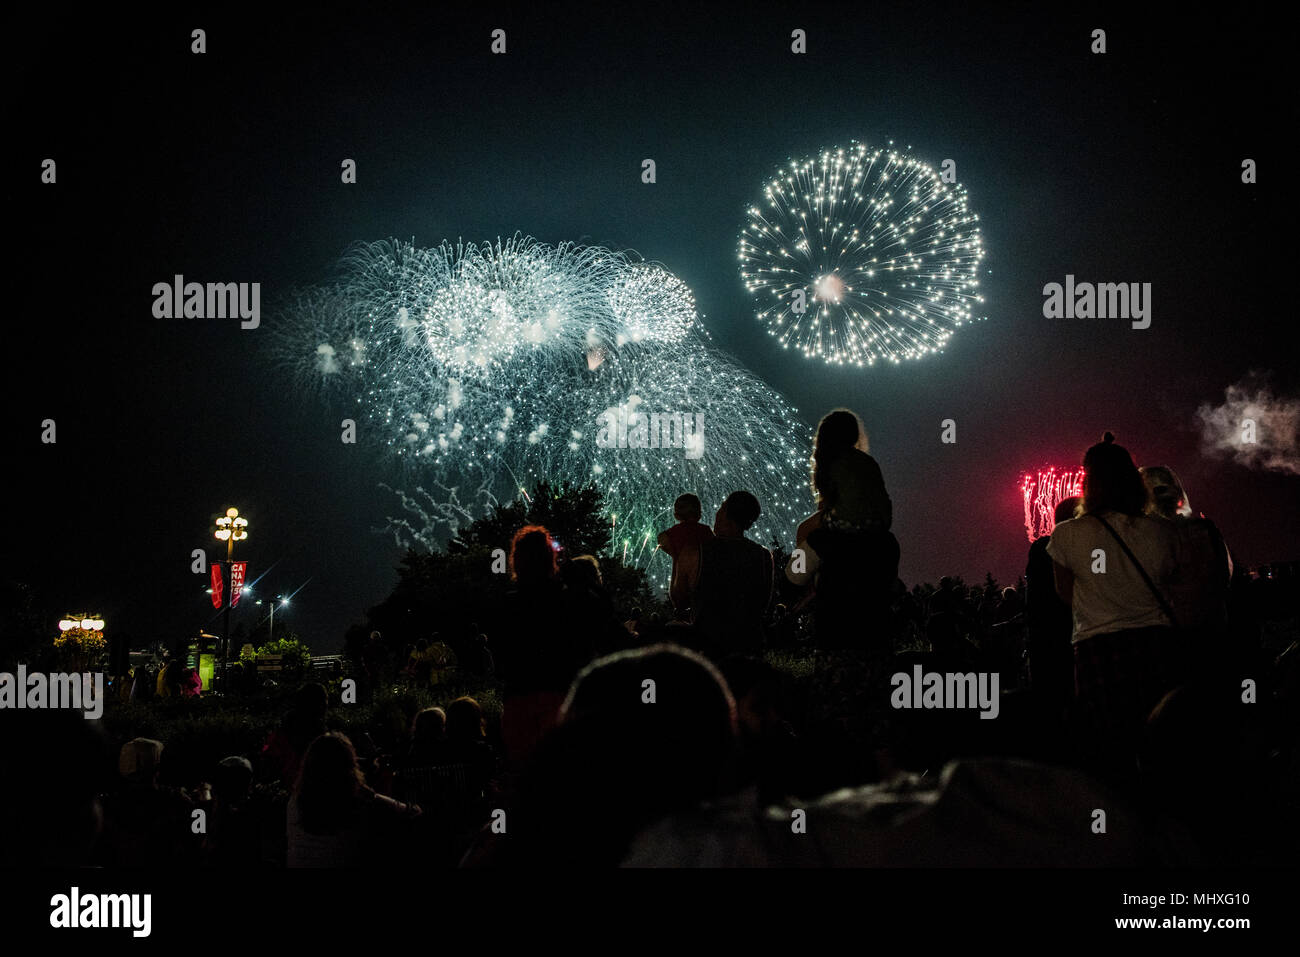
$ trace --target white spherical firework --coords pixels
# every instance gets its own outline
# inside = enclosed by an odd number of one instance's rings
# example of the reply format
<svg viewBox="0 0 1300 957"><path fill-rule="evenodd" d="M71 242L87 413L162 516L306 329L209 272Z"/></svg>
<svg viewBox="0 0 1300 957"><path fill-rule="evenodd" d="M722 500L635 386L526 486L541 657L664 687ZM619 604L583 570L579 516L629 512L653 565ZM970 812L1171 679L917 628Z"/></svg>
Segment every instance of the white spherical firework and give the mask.
<svg viewBox="0 0 1300 957"><path fill-rule="evenodd" d="M879 359L896 362L920 357L942 349L954 329L977 318L977 271L984 254L978 222L962 185L945 183L937 171L904 152L856 144L790 163L765 185L762 202L751 208L739 244L740 272L758 307L757 316L782 345L831 364L867 366Z"/></svg>
<svg viewBox="0 0 1300 957"><path fill-rule="evenodd" d="M671 343L683 339L696 323L696 312L693 294L686 284L658 265L637 263L628 266L610 287L610 305L615 319L619 324L621 341Z"/></svg>
<svg viewBox="0 0 1300 957"><path fill-rule="evenodd" d="M665 573L668 561L654 550L657 533L673 523L672 504L683 491L697 493L711 515L728 493L743 488L756 494L764 510L752 534L766 543L774 537L788 542L807 504L804 499L809 430L780 396L715 348L696 316L691 291L667 270L600 247L551 246L518 236L506 242L422 248L395 242L358 246L344 261L344 276L336 286L300 295L289 314L280 318L277 352L299 383L324 380L341 384L347 407L366 419L363 434L373 436L408 468L398 495L409 516L392 521L399 542L434 547L443 536L543 481L595 482L603 491L617 553L627 561Z"/></svg>

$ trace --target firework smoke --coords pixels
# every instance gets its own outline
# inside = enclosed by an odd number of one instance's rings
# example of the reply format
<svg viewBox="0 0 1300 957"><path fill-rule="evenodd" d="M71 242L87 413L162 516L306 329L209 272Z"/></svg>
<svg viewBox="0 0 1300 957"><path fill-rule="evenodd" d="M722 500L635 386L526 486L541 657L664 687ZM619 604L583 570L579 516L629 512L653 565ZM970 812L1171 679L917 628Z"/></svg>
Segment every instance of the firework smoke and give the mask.
<svg viewBox="0 0 1300 957"><path fill-rule="evenodd" d="M1275 395L1268 383L1267 375L1253 373L1225 389L1225 400L1221 404L1203 403L1198 409L1203 451L1214 456L1229 456L1243 467L1300 475L1300 400Z"/></svg>

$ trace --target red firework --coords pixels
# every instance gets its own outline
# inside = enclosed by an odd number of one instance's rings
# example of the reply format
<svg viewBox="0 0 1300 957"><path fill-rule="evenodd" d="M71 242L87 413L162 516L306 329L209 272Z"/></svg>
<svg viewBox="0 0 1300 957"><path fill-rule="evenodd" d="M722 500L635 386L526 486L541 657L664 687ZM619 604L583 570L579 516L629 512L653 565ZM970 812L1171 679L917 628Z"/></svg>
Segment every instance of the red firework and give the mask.
<svg viewBox="0 0 1300 957"><path fill-rule="evenodd" d="M1024 521L1030 543L1051 532L1055 524L1054 515L1056 506L1062 499L1081 495L1084 472L1083 468L1058 470L1054 467L1023 475L1020 484L1024 507Z"/></svg>

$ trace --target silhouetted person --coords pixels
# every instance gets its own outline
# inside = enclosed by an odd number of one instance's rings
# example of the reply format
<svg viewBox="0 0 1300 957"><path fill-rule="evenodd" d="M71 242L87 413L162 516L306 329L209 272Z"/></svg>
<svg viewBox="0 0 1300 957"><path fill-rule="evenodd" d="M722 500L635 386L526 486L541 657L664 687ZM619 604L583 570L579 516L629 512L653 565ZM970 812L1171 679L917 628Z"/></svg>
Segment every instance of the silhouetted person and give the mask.
<svg viewBox="0 0 1300 957"><path fill-rule="evenodd" d="M669 594L676 616L688 621L699 584L700 562L700 550L703 544L714 537L713 531L701 521L702 507L699 497L691 493L684 493L675 500L673 512L676 523L658 536L657 544L672 560Z"/></svg>
<svg viewBox="0 0 1300 957"><path fill-rule="evenodd" d="M347 867L376 862L388 862L399 856L399 842L404 837L402 824L419 815L419 808L401 803L378 793L366 785L350 740L342 733L332 732L316 738L308 748L287 810L288 867Z"/></svg>
<svg viewBox="0 0 1300 957"><path fill-rule="evenodd" d="M814 592L814 641L817 652L810 698L810 735L829 774L826 785L858 784L872 775L892 770L888 676L897 626L892 608L900 554L897 540L891 532L892 506L877 463L866 453L868 437L856 413L838 408L821 419L813 444L811 484L819 509L798 528L796 549L787 568L787 577L796 583L812 581Z"/></svg>
<svg viewBox="0 0 1300 957"><path fill-rule="evenodd" d="M420 710L412 721L411 740L406 763L412 766L431 764L439 760L444 743L447 720L447 713L441 707L432 707Z"/></svg>
<svg viewBox="0 0 1300 957"><path fill-rule="evenodd" d="M149 701L154 699L157 695L158 672L150 665L142 664L135 669L135 671L131 695L131 701Z"/></svg>
<svg viewBox="0 0 1300 957"><path fill-rule="evenodd" d="M711 657L719 658L732 653L756 653L763 648L765 616L771 603L773 588L773 561L770 551L744 536L760 515L760 507L756 498L748 491L735 491L725 500L716 513L712 538L700 545L701 561L695 624L700 644Z"/></svg>
<svg viewBox="0 0 1300 957"><path fill-rule="evenodd" d="M595 660L576 679L563 706L561 723L544 744L533 769L524 776L509 810L507 834L494 834L486 828L464 862L467 866L514 866L535 868L616 866L641 828L667 814L691 809L727 790L728 765L734 756L736 729L735 704L718 671L699 654L671 645L654 645Z"/></svg>
<svg viewBox="0 0 1300 957"><path fill-rule="evenodd" d="M328 708L328 697L325 687L317 683L308 683L301 686L295 695L295 703L286 713L279 726L271 732L262 750L264 766L268 772L287 786L291 786L297 777L303 756L311 742L326 731L325 718Z"/></svg>
<svg viewBox="0 0 1300 957"><path fill-rule="evenodd" d="M185 696L188 686L188 669L183 661L173 657L168 659L164 667L159 673L157 685L157 696L173 698Z"/></svg>
<svg viewBox="0 0 1300 957"><path fill-rule="evenodd" d="M190 815L193 805L189 797L177 789L161 786L159 778L164 744L156 739L136 738L123 744L119 756L120 786L106 798L104 844L107 865L119 867L151 867L185 865L198 848L197 840L191 838Z"/></svg>
<svg viewBox="0 0 1300 957"><path fill-rule="evenodd" d="M491 747L486 741L483 712L477 700L469 696L463 696L452 701L447 708L447 732L438 749L437 763L463 765L466 770L466 780L472 793L479 796L486 789L495 769L496 759Z"/></svg>
<svg viewBox="0 0 1300 957"><path fill-rule="evenodd" d="M838 527L849 530L889 530L892 524L892 505L879 466L868 453L868 436L859 417L849 409L836 409L824 416L819 424L814 444L812 482L823 527Z"/></svg>
<svg viewBox="0 0 1300 957"><path fill-rule="evenodd" d="M1073 623L1071 607L1056 592L1053 564L1047 552L1050 538L1048 534L1037 539L1030 547L1026 572L1026 616L1028 635L1031 688L1047 714L1058 714L1067 708L1074 695L1074 665L1072 645ZM1082 498L1076 496L1063 499L1057 504L1054 515L1054 527L1072 519Z"/></svg>
<svg viewBox="0 0 1300 957"><path fill-rule="evenodd" d="M1057 593L1072 606L1077 699L1089 740L1085 742L1106 771L1126 780L1132 777L1137 742L1144 719L1158 700L1181 681L1188 663L1174 631L1176 619L1168 600L1168 586L1176 567L1176 534L1168 521L1145 515L1148 492L1130 455L1107 431L1102 442L1087 449L1083 462L1085 473L1079 517L1055 526L1046 549L1053 562Z"/></svg>
<svg viewBox="0 0 1300 957"><path fill-rule="evenodd" d="M1176 537L1176 568L1169 585L1169 598L1182 633L1180 638L1193 650L1195 670L1204 671L1225 664L1227 659L1240 667L1250 658L1253 649L1233 648L1228 638L1228 608L1233 569L1230 553L1217 526L1203 515L1194 511L1181 481L1171 468L1159 466L1139 470L1149 493L1147 514L1170 521Z"/></svg>
<svg viewBox="0 0 1300 957"><path fill-rule="evenodd" d="M599 561L594 555L584 554L566 560L560 564L557 574L564 586L572 624L580 631L589 636L593 656L607 654L626 648L629 644L627 632L618 621L613 603L603 583Z"/></svg>
<svg viewBox="0 0 1300 957"><path fill-rule="evenodd" d="M786 569L786 576L797 585L813 582L819 568L820 556L810 538L816 531L828 529L850 532L887 533L892 524L892 505L878 465L868 453L868 436L859 417L849 409L836 409L824 416L818 425L811 461L810 484L818 509L801 523L796 533L796 548Z"/></svg>
<svg viewBox="0 0 1300 957"><path fill-rule="evenodd" d="M220 761L214 776L208 841L211 859L214 864L238 868L252 867L258 865L260 850L260 834L256 810L250 806L250 794L253 777L252 764L243 756L229 756Z"/></svg>
<svg viewBox="0 0 1300 957"><path fill-rule="evenodd" d="M390 667L390 652L379 631L373 629L361 654L366 683L366 697L371 698L391 680Z"/></svg>
<svg viewBox="0 0 1300 957"><path fill-rule="evenodd" d="M548 531L542 526L525 526L517 531L511 543L509 565L514 587L506 596L497 633L491 636L497 674L503 685L502 734L508 758L514 765L528 761L542 737L556 724L563 697L576 672L594 655L594 641L577 609L557 576L556 550Z"/></svg>
<svg viewBox="0 0 1300 957"><path fill-rule="evenodd" d="M429 647L429 641L423 637L416 641L414 650L407 660L405 670L407 675L415 686L419 688L425 688L429 687L433 665L432 656L428 653Z"/></svg>
<svg viewBox="0 0 1300 957"><path fill-rule="evenodd" d="M461 666L469 673L482 678L492 678L495 674L495 663L487 635L480 632L475 628L469 632L465 645L465 650L460 657Z"/></svg>

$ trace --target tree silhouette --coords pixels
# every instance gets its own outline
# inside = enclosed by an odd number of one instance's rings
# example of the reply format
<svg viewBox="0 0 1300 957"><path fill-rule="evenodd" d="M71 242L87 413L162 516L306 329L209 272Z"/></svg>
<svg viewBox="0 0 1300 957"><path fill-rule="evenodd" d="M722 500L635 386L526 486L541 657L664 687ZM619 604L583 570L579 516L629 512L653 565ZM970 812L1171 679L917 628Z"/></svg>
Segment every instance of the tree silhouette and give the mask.
<svg viewBox="0 0 1300 957"><path fill-rule="evenodd" d="M523 500L495 507L493 513L468 525L447 543L445 552L408 550L397 568L398 582L389 597L370 610L364 632L377 629L396 652L421 638L437 638L448 643L458 655L479 630L491 631L504 596L512 585L495 550L508 551L514 533L526 524L544 525L561 547L561 559L586 554L598 555L605 587L617 611L624 614L637 607L648 613L658 602L642 569L624 565L617 554L603 554L610 549L611 534L600 490L593 484L578 487L568 482L556 485L543 481ZM349 632L353 646L361 645L363 630L355 625Z"/></svg>
<svg viewBox="0 0 1300 957"><path fill-rule="evenodd" d="M460 532L447 543L448 555L462 554L474 546L508 548L514 532L524 525L534 524L546 527L568 558L583 554L601 554L609 549L611 540L610 526L603 514L603 495L594 483L578 487L567 481L555 486L542 480L527 501L516 501L506 505L498 505L492 515L476 521Z"/></svg>

